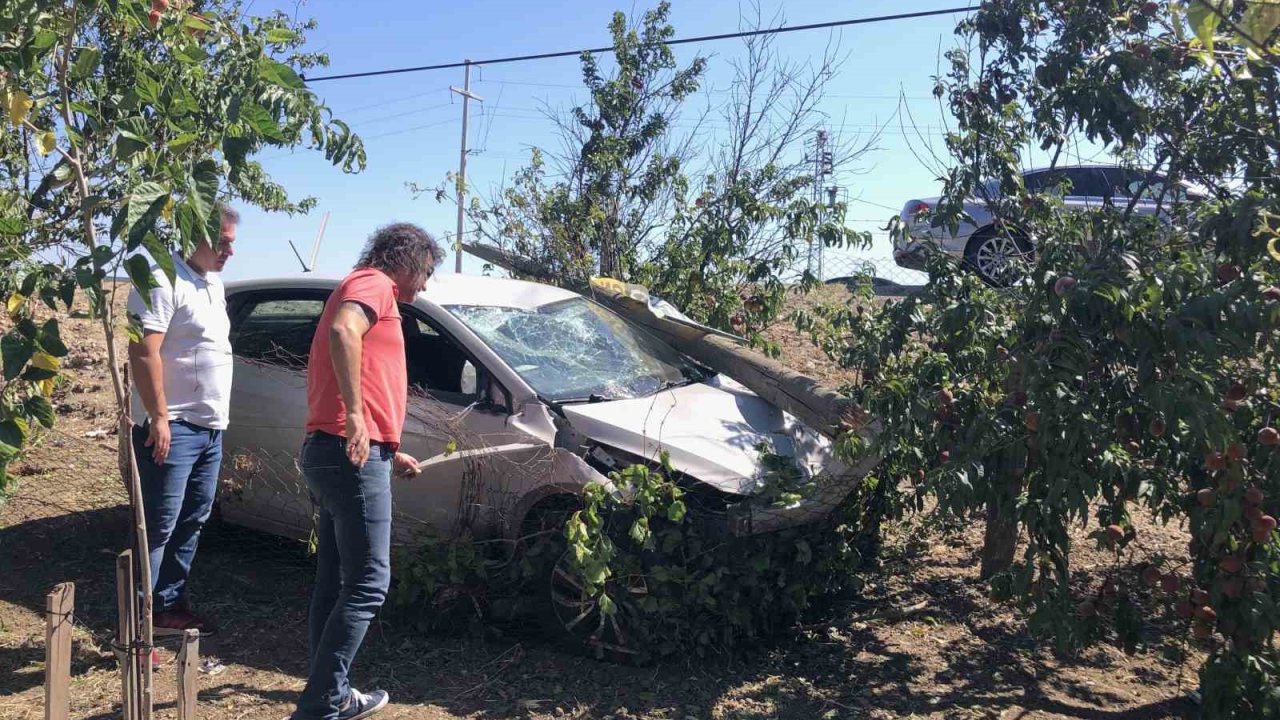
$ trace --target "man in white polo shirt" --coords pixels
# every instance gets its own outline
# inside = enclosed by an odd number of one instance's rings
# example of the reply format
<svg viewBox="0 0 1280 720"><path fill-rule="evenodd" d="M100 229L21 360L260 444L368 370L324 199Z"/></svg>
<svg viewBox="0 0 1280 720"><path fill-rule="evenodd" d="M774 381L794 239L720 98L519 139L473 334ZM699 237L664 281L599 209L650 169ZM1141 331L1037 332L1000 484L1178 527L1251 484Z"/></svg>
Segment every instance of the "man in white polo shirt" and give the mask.
<svg viewBox="0 0 1280 720"><path fill-rule="evenodd" d="M149 308L135 288L128 300L129 315L138 317L143 331L142 341L129 344L129 359L134 383L132 397L133 441L140 473L150 555L154 627L173 630L197 629L203 636L217 632L213 622L194 613L186 595L186 583L203 526L209 516L215 495L222 452L222 435L228 424L232 371L232 355L223 285L218 274L232 254L239 216L224 205L217 248L202 242L186 260L174 252L174 283L157 267L152 267L158 286L149 292Z"/></svg>

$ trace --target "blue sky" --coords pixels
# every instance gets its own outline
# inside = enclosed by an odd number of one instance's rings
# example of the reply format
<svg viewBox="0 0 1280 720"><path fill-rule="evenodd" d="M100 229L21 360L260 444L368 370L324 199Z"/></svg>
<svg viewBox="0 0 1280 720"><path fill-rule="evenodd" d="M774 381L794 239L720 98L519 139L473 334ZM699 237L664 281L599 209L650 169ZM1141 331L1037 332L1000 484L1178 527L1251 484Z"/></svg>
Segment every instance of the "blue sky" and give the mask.
<svg viewBox="0 0 1280 720"><path fill-rule="evenodd" d="M307 255L325 210L331 214L316 270L336 274L350 267L368 234L380 224L398 220L418 223L441 237L455 228L455 207L427 197L414 200L405 182L435 186L458 164L462 105L447 89L463 82L461 69L313 83L314 90L365 139L369 160L366 172L346 176L313 151L265 152L261 158L270 173L296 197L315 196L319 205L310 215L292 217L244 208L237 253L224 274L230 280L297 272L300 268L287 243L291 238ZM936 175L916 158L930 146L941 155L942 108L929 95L943 52L954 45L955 15L778 35L776 48L791 59L818 59L829 38L837 39L849 58L830 86L823 110L831 116L833 126L865 130L890 122L899 107L898 95L905 95L915 120L930 133L922 139L892 120L872 152L850 173L837 179L850 196L850 226L874 231L910 197L937 194ZM329 53L333 74L609 45L607 26L614 9L639 14L650 4L620 5L609 0L564 0L536 3L507 0L474 0L464 3L314 0L300 7L298 16L315 18L320 25L309 37L308 48ZM576 57L473 68L473 91L486 99L479 110L473 104L468 183L483 195L526 163L530 146L555 147L554 126L538 112L546 105L569 107L583 96ZM786 24L795 25L965 5L965 0L866 0L838 3L809 0L760 0L766 17L782 8ZM739 30L742 7L737 0L673 0L672 19L678 38ZM685 63L697 53L710 57L707 90L710 101L729 82L729 61L743 53L741 40L679 46L676 53ZM887 239L881 238L866 256L881 262L882 275L894 276ZM294 3L253 0L248 11L257 15L278 7L293 13ZM468 259L463 272L478 272L479 263Z"/></svg>

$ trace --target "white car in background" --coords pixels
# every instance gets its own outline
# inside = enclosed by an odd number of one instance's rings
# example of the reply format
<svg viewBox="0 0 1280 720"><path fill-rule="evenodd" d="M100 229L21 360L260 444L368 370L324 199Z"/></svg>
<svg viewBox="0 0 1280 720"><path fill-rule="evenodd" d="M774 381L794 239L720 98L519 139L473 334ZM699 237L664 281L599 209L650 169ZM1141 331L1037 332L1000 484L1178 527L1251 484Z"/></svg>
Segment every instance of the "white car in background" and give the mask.
<svg viewBox="0 0 1280 720"><path fill-rule="evenodd" d="M971 219L962 220L954 236L947 228L931 226L927 213L937 207L940 197L908 200L899 215L907 230L905 237L894 238L894 260L900 267L922 271L926 269L926 254L935 249L953 257L975 272L985 281L994 285L1005 285L1018 278L1017 266L1029 260L1034 250L1034 239L1017 229L1000 227L984 198L970 198L963 207ZM1124 209L1132 202L1136 214L1164 216L1171 205L1200 195L1185 184L1166 191L1167 180L1158 175L1113 165L1078 165L1026 171L1022 177L1029 193L1059 193L1066 209L1087 210L1111 207ZM990 183L986 188L987 197L994 197L999 190Z"/></svg>
<svg viewBox="0 0 1280 720"><path fill-rule="evenodd" d="M636 463L653 463L664 450L693 500L730 535L756 534L823 518L847 495L870 468L848 468L836 458L830 441L737 383L702 366L588 298L557 287L508 279L448 275L434 279L412 304L401 305L411 396L403 450L422 461L421 477L392 480L397 538L409 542L418 531L440 537L517 538L539 519L541 509L569 506L587 483L608 483L608 472ZM305 360L325 302L339 280L307 277L228 283L226 291L235 363L230 426L225 435L223 479L218 502L222 519L290 538L307 538L312 528L312 506L296 464L306 421ZM759 447L793 459L804 481L822 485L798 505L782 508L752 500L768 479Z"/></svg>

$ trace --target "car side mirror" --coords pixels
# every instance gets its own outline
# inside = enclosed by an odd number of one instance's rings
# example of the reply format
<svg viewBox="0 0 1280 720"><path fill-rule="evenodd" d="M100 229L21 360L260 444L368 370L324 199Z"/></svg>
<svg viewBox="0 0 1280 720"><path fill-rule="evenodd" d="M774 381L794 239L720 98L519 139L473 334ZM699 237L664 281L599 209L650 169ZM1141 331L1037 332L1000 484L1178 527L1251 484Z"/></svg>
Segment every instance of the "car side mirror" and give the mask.
<svg viewBox="0 0 1280 720"><path fill-rule="evenodd" d="M460 390L463 394L472 395L477 394L477 375L476 368L469 360L463 363L460 382Z"/></svg>

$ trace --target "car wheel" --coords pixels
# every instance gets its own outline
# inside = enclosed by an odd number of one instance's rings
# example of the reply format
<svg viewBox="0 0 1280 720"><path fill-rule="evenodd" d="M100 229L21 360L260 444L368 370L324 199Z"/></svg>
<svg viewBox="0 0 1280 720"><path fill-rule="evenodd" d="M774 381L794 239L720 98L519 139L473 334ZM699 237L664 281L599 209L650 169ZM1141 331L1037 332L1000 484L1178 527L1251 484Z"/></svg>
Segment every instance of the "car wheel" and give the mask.
<svg viewBox="0 0 1280 720"><path fill-rule="evenodd" d="M570 551L565 551L553 569L550 580L550 599L554 614L562 630L574 644L601 659L617 662L637 662L644 658L637 646L633 631L643 621L639 603L648 593L645 578L639 574L610 578L604 588L612 607L606 612L601 597L589 594L574 568Z"/></svg>
<svg viewBox="0 0 1280 720"><path fill-rule="evenodd" d="M966 247L965 256L966 265L979 275L986 283L999 287L1011 285L1022 276L1033 257L1033 251L1030 244L1025 237L1018 234L999 231L993 228L988 228L974 235Z"/></svg>

